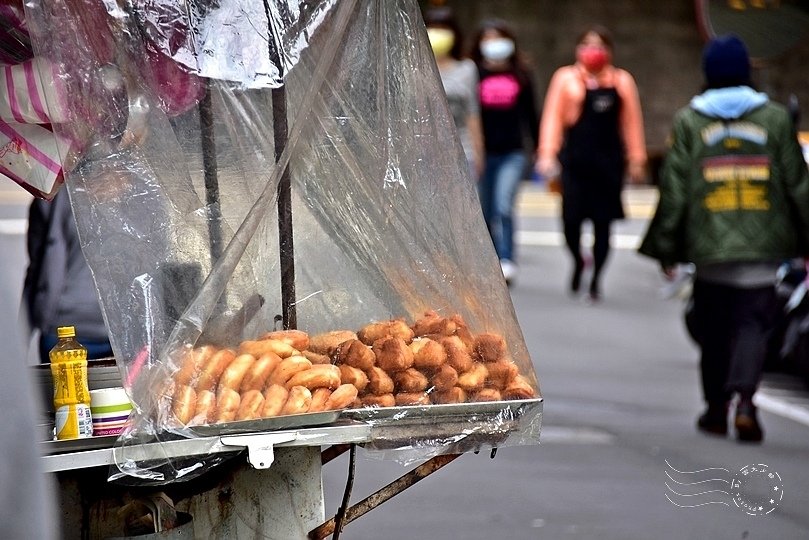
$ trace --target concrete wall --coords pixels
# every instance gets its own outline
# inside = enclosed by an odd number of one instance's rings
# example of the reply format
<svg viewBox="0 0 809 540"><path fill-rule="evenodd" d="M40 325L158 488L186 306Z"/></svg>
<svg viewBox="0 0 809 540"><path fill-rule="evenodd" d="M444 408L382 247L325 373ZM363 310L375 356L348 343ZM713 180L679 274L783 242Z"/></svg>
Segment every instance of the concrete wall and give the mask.
<svg viewBox="0 0 809 540"><path fill-rule="evenodd" d="M663 150L673 113L700 91L702 83L701 52L704 41L698 24L695 2L691 0L447 0L423 1L422 5L443 4L453 8L470 41L480 21L490 17L502 18L512 24L519 37L520 44L532 61L538 100L543 100L547 85L554 70L558 67L572 62L576 38L583 27L595 22L605 25L613 32L616 46L615 64L630 71L638 83L644 113L647 144L652 154ZM768 91L772 98L785 103L790 93L796 93L805 110L801 125L809 127L809 90L807 86L809 59L809 43L804 43L755 71L754 78L760 89Z"/></svg>

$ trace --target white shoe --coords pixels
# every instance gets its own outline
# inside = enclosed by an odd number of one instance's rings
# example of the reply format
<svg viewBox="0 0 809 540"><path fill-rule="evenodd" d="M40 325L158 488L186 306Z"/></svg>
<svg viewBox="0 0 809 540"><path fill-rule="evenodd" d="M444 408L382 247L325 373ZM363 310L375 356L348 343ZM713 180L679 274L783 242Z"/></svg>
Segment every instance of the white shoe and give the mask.
<svg viewBox="0 0 809 540"><path fill-rule="evenodd" d="M516 278L518 273L518 268L516 264L512 261L508 259L501 259L500 262L503 275L508 286L510 286Z"/></svg>

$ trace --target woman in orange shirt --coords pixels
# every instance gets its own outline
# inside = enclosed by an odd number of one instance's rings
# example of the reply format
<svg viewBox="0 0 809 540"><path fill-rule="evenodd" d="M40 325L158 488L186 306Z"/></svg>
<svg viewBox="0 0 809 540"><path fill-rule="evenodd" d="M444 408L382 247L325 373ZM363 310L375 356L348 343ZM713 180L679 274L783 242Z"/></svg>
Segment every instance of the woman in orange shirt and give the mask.
<svg viewBox="0 0 809 540"><path fill-rule="evenodd" d="M592 222L594 233L593 258L594 266L589 290L590 300L597 301L601 298L600 277L608 255L611 221L624 217L621 194L625 173L635 182L643 179L646 155L641 108L635 81L629 73L612 65L613 41L608 30L600 26L591 26L577 40L575 64L559 68L553 75L547 92L540 126L537 169L547 179L561 176L563 204L562 214L566 244L573 258L574 267L570 283L571 292L578 293L585 264L581 251L580 240L582 224L587 218Z"/></svg>

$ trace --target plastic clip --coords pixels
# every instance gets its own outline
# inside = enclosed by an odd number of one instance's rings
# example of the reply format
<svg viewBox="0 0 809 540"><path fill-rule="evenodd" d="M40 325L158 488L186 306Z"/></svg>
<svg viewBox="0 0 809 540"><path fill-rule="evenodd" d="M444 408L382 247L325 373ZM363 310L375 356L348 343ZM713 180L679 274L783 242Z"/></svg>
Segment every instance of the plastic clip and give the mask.
<svg viewBox="0 0 809 540"><path fill-rule="evenodd" d="M246 447L248 452L248 462L256 469L266 469L270 467L274 460L274 446L283 443L295 440L298 435L294 432L283 432L278 433L224 436L220 437L220 442L224 445Z"/></svg>

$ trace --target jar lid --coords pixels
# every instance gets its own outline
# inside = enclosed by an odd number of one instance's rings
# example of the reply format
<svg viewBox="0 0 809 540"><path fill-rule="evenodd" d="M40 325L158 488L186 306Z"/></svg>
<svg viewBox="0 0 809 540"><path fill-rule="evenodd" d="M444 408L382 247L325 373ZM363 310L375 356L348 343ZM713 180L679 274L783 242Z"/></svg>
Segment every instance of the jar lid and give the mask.
<svg viewBox="0 0 809 540"><path fill-rule="evenodd" d="M57 328L57 337L60 338L71 337L75 337L75 326L62 326Z"/></svg>

